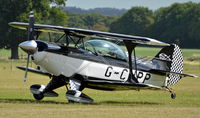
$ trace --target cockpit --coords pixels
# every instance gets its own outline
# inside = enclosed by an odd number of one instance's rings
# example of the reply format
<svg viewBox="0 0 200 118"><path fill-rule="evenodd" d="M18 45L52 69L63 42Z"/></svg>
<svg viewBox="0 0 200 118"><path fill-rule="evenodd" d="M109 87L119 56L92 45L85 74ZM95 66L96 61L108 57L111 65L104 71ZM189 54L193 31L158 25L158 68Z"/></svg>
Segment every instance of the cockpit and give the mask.
<svg viewBox="0 0 200 118"><path fill-rule="evenodd" d="M127 57L125 51L119 46L114 43L108 41L102 40L91 40L84 42L85 51L86 50L96 55L106 57L110 57L115 59L126 60L127 60Z"/></svg>

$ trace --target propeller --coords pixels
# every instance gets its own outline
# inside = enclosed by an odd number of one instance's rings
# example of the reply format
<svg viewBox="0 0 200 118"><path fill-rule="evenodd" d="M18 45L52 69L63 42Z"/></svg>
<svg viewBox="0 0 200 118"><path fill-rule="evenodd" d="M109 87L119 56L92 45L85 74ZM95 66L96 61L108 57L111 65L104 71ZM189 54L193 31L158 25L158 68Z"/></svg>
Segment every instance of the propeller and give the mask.
<svg viewBox="0 0 200 118"><path fill-rule="evenodd" d="M35 37L33 37L34 35L34 13L35 12L31 11L29 16L29 20L28 33L28 42L24 42L19 45L23 50L24 47L24 49L28 48L29 49L25 50L28 54L27 58L26 71L25 69L24 83L26 83L27 77L28 68L30 55L32 51L31 49L30 51L30 46L32 46L34 50L34 47L36 46L37 48L37 45L36 42L35 41L33 43L33 41L31 40L35 40L33 38ZM33 44L34 46L33 46L31 45L31 41ZM35 44L36 44L36 45L35 45L34 45L34 43L35 42Z"/></svg>

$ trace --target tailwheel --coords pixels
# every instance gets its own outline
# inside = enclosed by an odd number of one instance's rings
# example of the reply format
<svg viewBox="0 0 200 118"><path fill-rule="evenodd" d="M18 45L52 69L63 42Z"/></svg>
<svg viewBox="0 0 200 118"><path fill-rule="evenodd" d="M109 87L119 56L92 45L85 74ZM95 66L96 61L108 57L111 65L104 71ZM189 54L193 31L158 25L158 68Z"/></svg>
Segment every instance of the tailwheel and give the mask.
<svg viewBox="0 0 200 118"><path fill-rule="evenodd" d="M171 98L174 99L176 98L176 94L175 93L171 93Z"/></svg>
<svg viewBox="0 0 200 118"><path fill-rule="evenodd" d="M44 95L42 94L33 94L34 98L37 100L42 100L44 97Z"/></svg>
<svg viewBox="0 0 200 118"><path fill-rule="evenodd" d="M174 99L176 98L176 95L171 88L166 87L166 88L171 94L171 98Z"/></svg>

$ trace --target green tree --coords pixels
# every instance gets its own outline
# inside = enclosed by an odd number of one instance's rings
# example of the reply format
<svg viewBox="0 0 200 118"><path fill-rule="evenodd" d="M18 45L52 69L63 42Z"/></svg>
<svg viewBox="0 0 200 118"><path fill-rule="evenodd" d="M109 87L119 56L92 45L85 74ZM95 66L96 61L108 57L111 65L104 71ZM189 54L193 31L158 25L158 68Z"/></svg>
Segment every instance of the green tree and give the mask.
<svg viewBox="0 0 200 118"><path fill-rule="evenodd" d="M67 26L67 22L68 24L67 19L68 19L66 13L65 12L61 12L59 8L55 7L52 7L49 12L50 13L49 20L49 24L58 25L63 26Z"/></svg>
<svg viewBox="0 0 200 118"><path fill-rule="evenodd" d="M178 43L181 47L188 48L200 48L200 34L199 36L200 28L200 19L199 21L200 15L200 4L193 3L191 2L187 2L189 3L179 4L177 3L165 8L159 9L159 10L155 12L155 23L151 29L152 33L152 37L156 38L163 41L170 43Z"/></svg>
<svg viewBox="0 0 200 118"><path fill-rule="evenodd" d="M123 15L123 16L118 19L117 19L111 24L110 29L111 32L121 33L135 35L143 35L141 36L147 35L148 29L154 22L153 16L153 12L147 8L141 7L133 7Z"/></svg>
<svg viewBox="0 0 200 118"><path fill-rule="evenodd" d="M0 28L1 34L0 40L4 43L2 43L0 44L0 48L11 48L11 58L13 59L17 59L18 57L18 44L23 41L27 40L27 36L25 32L14 28L12 28L9 26L8 25L9 22L17 21L18 22L28 22L28 16L31 10L35 11L34 12L35 18L35 23L44 23L50 19L52 19L48 17L51 16L52 12L55 11L57 16L61 16L57 14L61 14L63 13L58 13L58 10L56 11L60 6L65 5L66 0L33 0L35 1L29 0L0 0L0 8L1 20L0 24L1 30ZM50 7L50 4L59 5L59 7L53 8ZM62 21L61 22L64 20L62 19L61 18ZM55 22L56 24L57 23L59 22ZM55 24L52 22L51 23Z"/></svg>
<svg viewBox="0 0 200 118"><path fill-rule="evenodd" d="M89 27L85 26L85 24L83 20L83 15L79 14L75 14L70 12L66 12L68 16L68 25L69 27L80 28L86 29Z"/></svg>
<svg viewBox="0 0 200 118"><path fill-rule="evenodd" d="M83 15L83 20L85 25L86 25L90 30L92 26L93 27L96 23L103 22L103 20L104 20L106 16L96 13L90 13L92 14L87 14Z"/></svg>
<svg viewBox="0 0 200 118"><path fill-rule="evenodd" d="M105 32L109 30L108 27L105 26L104 22L100 22L98 23L93 25L93 27L91 27L91 31L92 30L105 31Z"/></svg>
<svg viewBox="0 0 200 118"><path fill-rule="evenodd" d="M67 11L68 17L68 26L71 27L79 28L88 29L99 30L104 31L108 31L109 28L111 23L115 20L114 19L118 17L119 16L106 16L99 14L95 13L79 14L68 12ZM97 25L100 25L101 24L103 25L102 28L101 28ZM100 28L97 28L98 26ZM104 29L102 29L103 28L104 26ZM95 26L96 28L94 28Z"/></svg>

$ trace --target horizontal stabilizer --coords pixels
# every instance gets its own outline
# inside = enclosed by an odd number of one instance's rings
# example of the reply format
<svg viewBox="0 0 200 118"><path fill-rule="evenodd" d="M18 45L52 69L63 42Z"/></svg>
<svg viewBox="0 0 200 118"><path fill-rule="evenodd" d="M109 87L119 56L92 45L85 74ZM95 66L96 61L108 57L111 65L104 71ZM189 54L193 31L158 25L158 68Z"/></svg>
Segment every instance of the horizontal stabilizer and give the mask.
<svg viewBox="0 0 200 118"><path fill-rule="evenodd" d="M197 78L198 76L190 74L178 73L172 72L168 72L166 73L172 74L176 74L181 76L182 77L192 77Z"/></svg>
<svg viewBox="0 0 200 118"><path fill-rule="evenodd" d="M171 74L178 75L182 77L192 77L197 78L198 76L190 74L186 74L182 73L173 72L161 70L151 70L150 72L154 73L167 74Z"/></svg>
<svg viewBox="0 0 200 118"><path fill-rule="evenodd" d="M45 73L37 69L32 68L28 67L28 71L35 73L49 76L50 74L49 73ZM22 66L17 66L18 69L23 70L25 71L26 69L26 67Z"/></svg>

